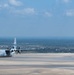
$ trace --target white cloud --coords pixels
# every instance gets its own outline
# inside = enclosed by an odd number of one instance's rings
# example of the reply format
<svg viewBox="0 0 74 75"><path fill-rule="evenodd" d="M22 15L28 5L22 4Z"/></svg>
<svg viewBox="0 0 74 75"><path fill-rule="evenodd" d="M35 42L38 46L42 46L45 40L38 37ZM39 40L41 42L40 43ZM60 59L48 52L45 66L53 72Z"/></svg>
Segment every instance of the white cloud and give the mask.
<svg viewBox="0 0 74 75"><path fill-rule="evenodd" d="M16 9L11 12L13 13L25 15L29 15L28 14L32 15L36 13L34 8L23 8L25 9L20 10L22 9L18 10L16 10Z"/></svg>
<svg viewBox="0 0 74 75"><path fill-rule="evenodd" d="M21 6L22 4L23 3L17 0L9 0L9 3L12 5L17 6Z"/></svg>
<svg viewBox="0 0 74 75"><path fill-rule="evenodd" d="M56 3L58 3L62 2L67 3L71 2L71 0L56 0Z"/></svg>
<svg viewBox="0 0 74 75"><path fill-rule="evenodd" d="M22 14L20 15L31 15L36 14L36 12L34 8L26 8L21 6L22 3L20 1L22 0L18 1L20 0L8 0L5 2L0 4L0 9L4 9L5 11L5 9L10 13L18 14L18 15ZM16 7L14 6L19 6L23 8Z"/></svg>
<svg viewBox="0 0 74 75"><path fill-rule="evenodd" d="M74 16L74 10L69 10L67 11L66 12L66 16Z"/></svg>
<svg viewBox="0 0 74 75"><path fill-rule="evenodd" d="M5 7L9 7L9 5L7 4L2 5Z"/></svg>
<svg viewBox="0 0 74 75"><path fill-rule="evenodd" d="M63 0L63 2L68 3L72 0Z"/></svg>
<svg viewBox="0 0 74 75"><path fill-rule="evenodd" d="M9 8L9 5L5 3L6 4L0 4L0 9Z"/></svg>
<svg viewBox="0 0 74 75"><path fill-rule="evenodd" d="M31 14L35 14L35 9L33 8L27 8L23 10L23 13Z"/></svg>
<svg viewBox="0 0 74 75"><path fill-rule="evenodd" d="M51 17L53 15L49 12L45 12L45 16Z"/></svg>

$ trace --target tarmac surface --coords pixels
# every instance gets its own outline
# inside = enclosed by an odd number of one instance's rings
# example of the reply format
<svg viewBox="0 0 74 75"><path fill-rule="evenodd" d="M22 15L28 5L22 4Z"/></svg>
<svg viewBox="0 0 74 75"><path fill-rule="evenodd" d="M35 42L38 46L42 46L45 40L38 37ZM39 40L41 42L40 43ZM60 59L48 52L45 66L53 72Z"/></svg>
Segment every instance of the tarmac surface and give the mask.
<svg viewBox="0 0 74 75"><path fill-rule="evenodd" d="M28 53L30 54L26 53L28 54L15 54L11 57L0 57L0 75L74 75L74 54L72 53Z"/></svg>

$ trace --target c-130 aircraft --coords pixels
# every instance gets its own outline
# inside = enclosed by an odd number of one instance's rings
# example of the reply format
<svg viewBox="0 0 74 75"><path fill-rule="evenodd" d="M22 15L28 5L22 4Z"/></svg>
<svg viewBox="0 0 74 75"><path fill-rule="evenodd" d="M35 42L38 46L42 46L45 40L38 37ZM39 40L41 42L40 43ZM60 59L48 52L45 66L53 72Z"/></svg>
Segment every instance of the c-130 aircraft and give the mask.
<svg viewBox="0 0 74 75"><path fill-rule="evenodd" d="M18 49L17 50L16 42L16 38L14 38L13 48L9 49L0 49L0 57L10 57L17 52L18 53L22 52Z"/></svg>

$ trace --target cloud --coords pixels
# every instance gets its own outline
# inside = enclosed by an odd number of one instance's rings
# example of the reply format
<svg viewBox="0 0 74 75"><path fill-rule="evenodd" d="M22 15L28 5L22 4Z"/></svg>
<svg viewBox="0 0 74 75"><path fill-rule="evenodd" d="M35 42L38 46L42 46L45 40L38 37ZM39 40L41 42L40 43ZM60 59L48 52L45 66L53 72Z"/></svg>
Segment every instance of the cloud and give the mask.
<svg viewBox="0 0 74 75"><path fill-rule="evenodd" d="M62 2L67 3L71 2L71 0L56 0L56 3L58 3Z"/></svg>
<svg viewBox="0 0 74 75"><path fill-rule="evenodd" d="M35 9L30 7L29 8L26 8L24 6L21 6L22 5L22 2L20 2L21 0L19 1L19 0L7 0L6 2L0 3L0 11L2 11L2 9L6 11L7 10L8 11L8 13L11 13L11 14L17 14L17 15L33 15L36 14L36 12ZM15 6L17 6L16 8ZM18 6L20 6L20 8ZM5 9L7 9L5 10Z"/></svg>
<svg viewBox="0 0 74 75"><path fill-rule="evenodd" d="M64 3L69 3L73 0L63 0Z"/></svg>
<svg viewBox="0 0 74 75"><path fill-rule="evenodd" d="M74 16L74 10L69 10L67 11L66 12L66 16Z"/></svg>
<svg viewBox="0 0 74 75"><path fill-rule="evenodd" d="M6 8L7 7L9 7L9 5L7 4L2 5Z"/></svg>
<svg viewBox="0 0 74 75"><path fill-rule="evenodd" d="M9 8L9 5L5 3L6 4L0 4L0 9Z"/></svg>
<svg viewBox="0 0 74 75"><path fill-rule="evenodd" d="M45 12L45 16L51 17L53 15L49 12Z"/></svg>
<svg viewBox="0 0 74 75"><path fill-rule="evenodd" d="M23 3L17 0L4 0L4 1L0 3L0 7L1 9L8 8L10 9L11 8L15 6L21 6L22 4Z"/></svg>
<svg viewBox="0 0 74 75"><path fill-rule="evenodd" d="M12 5L17 6L21 6L22 4L23 3L17 0L9 0L9 3Z"/></svg>
<svg viewBox="0 0 74 75"><path fill-rule="evenodd" d="M34 8L23 8L25 9L20 10L22 9L18 10L16 10L16 9L11 12L14 13L24 15L30 15L28 14L32 15L36 13Z"/></svg>

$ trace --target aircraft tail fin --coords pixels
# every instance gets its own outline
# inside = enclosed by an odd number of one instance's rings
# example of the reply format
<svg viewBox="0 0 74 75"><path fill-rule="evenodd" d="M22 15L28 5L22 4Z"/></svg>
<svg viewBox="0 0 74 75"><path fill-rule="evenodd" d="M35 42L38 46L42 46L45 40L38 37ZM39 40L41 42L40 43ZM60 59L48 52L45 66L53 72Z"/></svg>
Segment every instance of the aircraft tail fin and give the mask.
<svg viewBox="0 0 74 75"><path fill-rule="evenodd" d="M14 50L16 50L16 46L17 42L16 44L16 38L14 38Z"/></svg>
<svg viewBox="0 0 74 75"><path fill-rule="evenodd" d="M17 46L16 38L14 38L13 48L11 48L11 53L21 53L20 46L18 49Z"/></svg>

